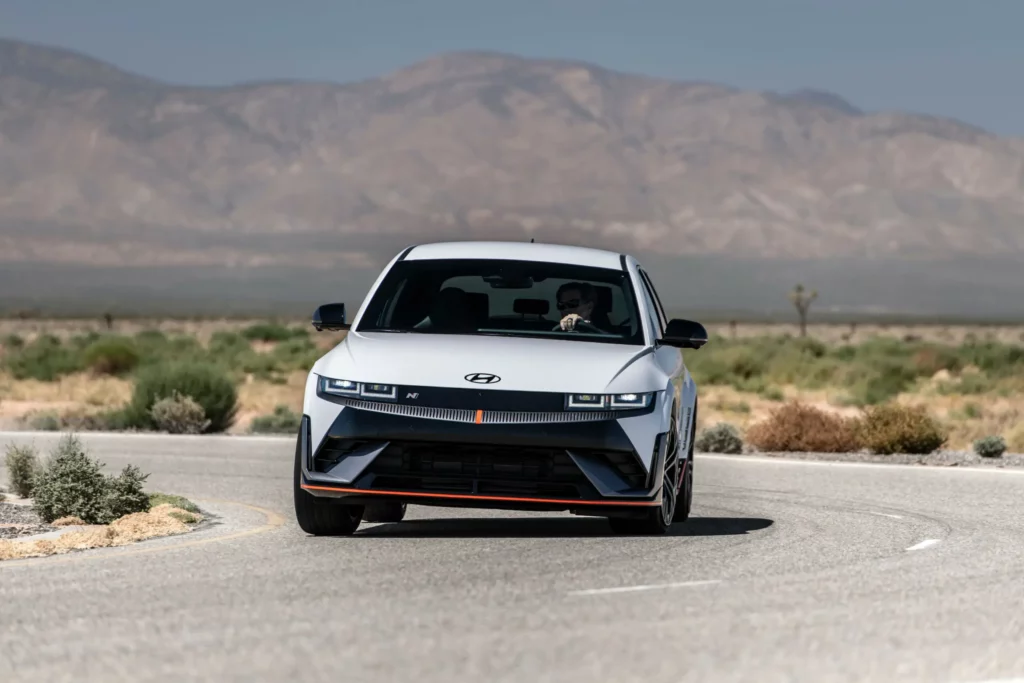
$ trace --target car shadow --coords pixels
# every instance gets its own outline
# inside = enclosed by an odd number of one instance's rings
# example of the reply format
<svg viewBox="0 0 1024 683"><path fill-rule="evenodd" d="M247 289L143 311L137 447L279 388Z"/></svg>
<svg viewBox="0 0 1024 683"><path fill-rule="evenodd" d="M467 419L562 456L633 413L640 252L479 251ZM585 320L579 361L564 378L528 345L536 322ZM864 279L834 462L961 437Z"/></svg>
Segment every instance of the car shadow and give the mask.
<svg viewBox="0 0 1024 683"><path fill-rule="evenodd" d="M553 517L549 518L454 518L415 520L381 524L356 531L355 536L372 536L434 538L544 538L623 537L611 530L606 519L598 518L573 517ZM676 524L663 537L698 537L742 535L767 528L773 524L772 520L760 518L730 517L692 517L685 522Z"/></svg>

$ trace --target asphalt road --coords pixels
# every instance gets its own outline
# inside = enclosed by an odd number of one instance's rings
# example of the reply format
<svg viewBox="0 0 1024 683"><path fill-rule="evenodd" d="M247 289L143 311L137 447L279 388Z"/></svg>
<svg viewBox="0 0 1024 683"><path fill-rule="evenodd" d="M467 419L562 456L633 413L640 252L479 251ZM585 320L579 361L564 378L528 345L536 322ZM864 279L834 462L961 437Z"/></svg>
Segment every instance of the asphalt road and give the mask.
<svg viewBox="0 0 1024 683"><path fill-rule="evenodd" d="M351 538L309 538L296 527L291 512L291 441L221 437L144 437L83 435L86 445L114 471L131 461L151 473L149 487L188 495L216 514L215 524L188 536L122 548L0 565L0 682L227 681L517 681L566 683L573 681L810 681L992 681L1024 676L1024 477L1014 472L783 462L697 455L694 517L668 538L613 537L602 519L557 515L410 508L409 521L398 525L366 525ZM0 434L0 446L16 438L48 448L55 437Z"/></svg>

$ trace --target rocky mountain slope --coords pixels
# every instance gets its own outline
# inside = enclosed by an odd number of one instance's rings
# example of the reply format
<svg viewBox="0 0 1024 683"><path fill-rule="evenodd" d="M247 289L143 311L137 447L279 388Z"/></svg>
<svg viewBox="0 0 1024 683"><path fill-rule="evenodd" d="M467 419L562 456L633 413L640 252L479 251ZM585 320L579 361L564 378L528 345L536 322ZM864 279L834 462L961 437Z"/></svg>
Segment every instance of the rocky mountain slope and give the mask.
<svg viewBox="0 0 1024 683"><path fill-rule="evenodd" d="M312 265L325 267L373 265L376 253L412 241L474 237L587 243L659 254L715 254L742 258L825 259L838 257L933 258L1024 254L1024 141L1002 138L955 121L902 113L867 114L832 94L811 91L783 94L752 92L709 83L673 82L614 72L590 64L526 59L491 53L447 53L375 79L349 84L277 82L204 89L160 83L68 51L4 40L0 47L0 260L114 266Z"/></svg>

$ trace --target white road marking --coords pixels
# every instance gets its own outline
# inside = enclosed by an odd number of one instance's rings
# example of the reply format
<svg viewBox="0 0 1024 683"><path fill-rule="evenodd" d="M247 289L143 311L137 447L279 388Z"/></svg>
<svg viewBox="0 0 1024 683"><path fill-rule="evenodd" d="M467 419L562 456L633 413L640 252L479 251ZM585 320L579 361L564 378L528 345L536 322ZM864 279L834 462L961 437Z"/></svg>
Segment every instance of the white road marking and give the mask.
<svg viewBox="0 0 1024 683"><path fill-rule="evenodd" d="M870 514L877 516L885 517L895 519L903 519L903 517L899 515L884 513L873 511L866 511Z"/></svg>
<svg viewBox="0 0 1024 683"><path fill-rule="evenodd" d="M940 543L940 539L928 539L906 549L906 551L914 551L924 549Z"/></svg>
<svg viewBox="0 0 1024 683"><path fill-rule="evenodd" d="M660 584L642 585L619 587L570 591L568 595L576 595L581 596L610 594L653 590L691 587L721 583L721 580L702 580L698 581L694 581Z"/></svg>

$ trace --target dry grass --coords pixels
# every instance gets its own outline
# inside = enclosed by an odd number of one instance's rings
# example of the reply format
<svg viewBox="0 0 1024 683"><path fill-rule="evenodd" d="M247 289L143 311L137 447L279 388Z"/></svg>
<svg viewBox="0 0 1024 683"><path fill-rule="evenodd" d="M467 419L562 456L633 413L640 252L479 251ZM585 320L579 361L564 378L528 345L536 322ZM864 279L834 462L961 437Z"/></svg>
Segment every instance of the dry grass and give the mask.
<svg viewBox="0 0 1024 683"><path fill-rule="evenodd" d="M192 527L186 520L201 521L201 516L164 503L146 512L127 515L106 526L90 526L81 530L71 531L53 539L29 540L0 540L0 560L40 557L93 548L123 546L147 539L187 533Z"/></svg>
<svg viewBox="0 0 1024 683"><path fill-rule="evenodd" d="M14 380L8 375L0 374L0 424L13 426L35 415L49 413L66 416L83 416L121 407L131 398L132 385L129 380L106 377L97 377L87 373L80 373L64 377L55 382L42 382L35 380ZM301 409L306 376L304 372L295 372L288 376L285 384L277 384L249 377L239 388L239 410L236 422L229 430L230 434L246 432L252 419L272 412L277 405L284 404L295 410Z"/></svg>

